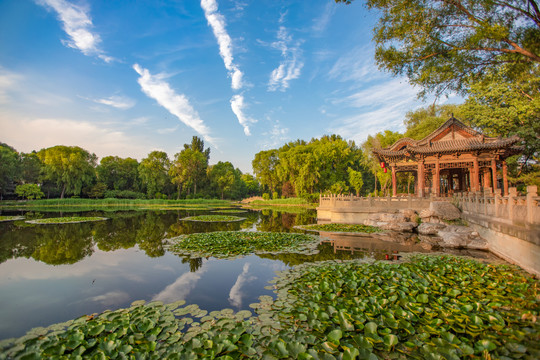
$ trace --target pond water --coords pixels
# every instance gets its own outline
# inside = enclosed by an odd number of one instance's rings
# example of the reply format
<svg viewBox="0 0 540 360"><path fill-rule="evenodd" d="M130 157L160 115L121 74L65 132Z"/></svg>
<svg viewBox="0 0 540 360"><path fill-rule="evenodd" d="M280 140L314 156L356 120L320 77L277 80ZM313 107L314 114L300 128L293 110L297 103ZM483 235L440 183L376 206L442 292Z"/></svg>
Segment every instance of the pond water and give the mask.
<svg viewBox="0 0 540 360"><path fill-rule="evenodd" d="M101 216L109 218L105 221L71 224L34 225L20 221L0 222L0 339L24 335L31 328L66 321L80 316L129 306L135 300L159 300L167 303L182 299L209 311L230 308L236 311L246 309L262 295L274 295L272 291L265 288L276 272L304 262L334 259L350 259L367 257L391 261L398 257L397 252L427 251L411 243L406 245L353 236L324 234L324 239L319 246L319 253L314 255L289 254L271 255L254 255L232 260L182 257L166 251L166 239L183 234L223 230L301 232L293 226L316 223L316 212L312 210L288 212L270 210L254 211L234 215L246 217L242 222L210 223L184 221L180 219L188 216L213 213L208 211L176 211L120 211L114 212L92 211L74 213L44 212L10 212L2 211L2 215L22 215L29 219L65 216ZM487 258L492 256L482 252L460 252L466 255Z"/></svg>

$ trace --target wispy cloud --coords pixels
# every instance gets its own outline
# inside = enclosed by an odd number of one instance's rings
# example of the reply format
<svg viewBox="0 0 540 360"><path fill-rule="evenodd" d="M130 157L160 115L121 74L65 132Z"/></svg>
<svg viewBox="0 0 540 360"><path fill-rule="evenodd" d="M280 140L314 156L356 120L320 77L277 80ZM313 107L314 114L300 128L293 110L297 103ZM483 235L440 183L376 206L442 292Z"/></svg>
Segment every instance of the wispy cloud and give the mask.
<svg viewBox="0 0 540 360"><path fill-rule="evenodd" d="M244 98L242 95L234 95L230 102L233 113L237 116L239 123L243 126L244 132L246 136L251 136L250 130L248 124L256 122L256 120L250 118L245 115L244 110L245 107Z"/></svg>
<svg viewBox="0 0 540 360"><path fill-rule="evenodd" d="M275 148L281 145L286 142L289 138L287 134L288 134L289 130L288 128L282 127L279 121L274 121L271 130L263 133L265 140L262 144L262 148L267 149ZM272 121L268 116L266 120Z"/></svg>
<svg viewBox="0 0 540 360"><path fill-rule="evenodd" d="M97 103L106 105L123 110L126 110L131 108L135 105L135 101L127 97L114 95L106 98L96 99L91 100Z"/></svg>
<svg viewBox="0 0 540 360"><path fill-rule="evenodd" d="M365 46L366 47L357 47L339 58L328 73L328 76L332 79L336 79L343 82L350 81L360 81L364 82L373 80L379 78L384 78L385 74L379 71L374 61L374 53L373 48Z"/></svg>
<svg viewBox="0 0 540 360"><path fill-rule="evenodd" d="M105 306L109 306L116 305L118 306L130 300L130 295L124 291L120 291L116 290L117 291L111 291L101 295L90 297L88 300L99 303Z"/></svg>
<svg viewBox="0 0 540 360"><path fill-rule="evenodd" d="M300 42L293 43L293 39L284 26L280 26L277 36L277 40L271 44L272 47L281 51L282 59L279 66L271 72L270 79L268 85L268 91L274 91L279 89L284 92L289 86L289 81L296 79L300 76L303 63L300 59L301 53Z"/></svg>
<svg viewBox="0 0 540 360"><path fill-rule="evenodd" d="M84 54L88 56L96 56L108 63L116 59L107 55L100 47L101 39L99 35L92 32L93 24L88 10L81 6L73 4L64 0L37 0L37 4L53 9L58 15L60 21L62 22L64 30L70 39L62 42L72 48L80 50Z"/></svg>
<svg viewBox="0 0 540 360"><path fill-rule="evenodd" d="M337 8L334 3L329 2L325 6L322 14L318 17L313 20L312 31L316 34L314 35L319 35L325 31L331 19Z"/></svg>
<svg viewBox="0 0 540 360"><path fill-rule="evenodd" d="M244 297L244 293L242 291L242 287L251 281L258 279L254 276L248 276L250 265L250 263L245 263L243 267L242 273L238 276L236 282L231 288L229 294L229 301L231 305L240 308L242 305L242 298Z"/></svg>
<svg viewBox="0 0 540 360"><path fill-rule="evenodd" d="M0 68L0 103L8 103L11 101L11 97L9 93L14 90L19 82L22 80L22 76L18 74L8 71L1 67Z"/></svg>
<svg viewBox="0 0 540 360"><path fill-rule="evenodd" d="M150 74L148 70L143 68L137 64L132 67L140 75L138 82L143 92L149 97L155 100L173 115L177 117L181 122L195 130L198 133L207 141L215 146L215 140L209 135L210 131L197 112L191 105L185 95L181 94L176 94L167 82L163 80L163 76Z"/></svg>
<svg viewBox="0 0 540 360"><path fill-rule="evenodd" d="M231 78L231 85L232 89L237 90L241 89L243 85L242 80L243 74L234 62L232 47L232 41L226 29L225 17L218 12L218 6L216 0L201 0L201 6L204 11L207 20L212 29L219 46L221 56L224 62L225 68L229 71L229 75Z"/></svg>
<svg viewBox="0 0 540 360"><path fill-rule="evenodd" d="M196 272L189 272L185 273L176 279L173 283L169 285L164 289L152 298L153 301L162 301L166 303L174 302L174 301L186 299L186 298L195 287L202 276L207 270L207 266L203 263L202 267Z"/></svg>

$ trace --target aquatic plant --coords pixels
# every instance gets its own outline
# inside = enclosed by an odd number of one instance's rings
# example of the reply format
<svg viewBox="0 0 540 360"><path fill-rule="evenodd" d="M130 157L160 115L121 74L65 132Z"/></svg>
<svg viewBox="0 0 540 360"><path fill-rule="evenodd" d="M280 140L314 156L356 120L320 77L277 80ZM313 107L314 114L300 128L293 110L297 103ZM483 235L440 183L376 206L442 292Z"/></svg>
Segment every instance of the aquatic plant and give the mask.
<svg viewBox="0 0 540 360"><path fill-rule="evenodd" d="M24 217L22 216L0 216L0 222L9 221L15 221L24 219Z"/></svg>
<svg viewBox="0 0 540 360"><path fill-rule="evenodd" d="M321 231L334 232L340 232L363 233L375 233L385 231L380 228L373 226L358 224L340 224L333 223L329 224L321 224L301 225L296 228L307 230Z"/></svg>
<svg viewBox="0 0 540 360"><path fill-rule="evenodd" d="M25 222L35 224L57 224L78 223L83 222L98 221L107 220L107 218L101 217L78 217L64 217L48 218L33 220L29 220Z"/></svg>
<svg viewBox="0 0 540 360"><path fill-rule="evenodd" d="M234 216L224 215L199 215L197 216L193 216L182 218L181 220L191 221L212 222L222 222L241 221L246 219L244 218Z"/></svg>
<svg viewBox="0 0 540 360"><path fill-rule="evenodd" d="M227 258L246 255L254 253L304 252L313 252L319 242L318 238L308 235L291 233L221 231L217 232L187 234L168 240L171 244L169 250L178 254L187 255L194 257L202 257L211 256L219 258Z"/></svg>
<svg viewBox="0 0 540 360"><path fill-rule="evenodd" d="M539 281L511 266L491 265L459 257L414 255L405 263L364 262L352 261L342 263L331 261L299 266L281 273L272 283L278 297L261 296L259 303L249 305L257 312L254 317L246 310L235 313L231 309L209 312L181 301L171 304L134 302L130 308L104 312L45 328L34 329L22 338L0 341L0 359L9 358L39 359L44 357L63 358L102 358L195 359L199 358L304 359L453 359L469 358L474 359L540 359L540 325L538 321L540 302L538 295Z"/></svg>
<svg viewBox="0 0 540 360"><path fill-rule="evenodd" d="M234 214L241 213L246 213L247 211L248 210L236 209L224 209L220 210L215 210L211 212L218 213Z"/></svg>

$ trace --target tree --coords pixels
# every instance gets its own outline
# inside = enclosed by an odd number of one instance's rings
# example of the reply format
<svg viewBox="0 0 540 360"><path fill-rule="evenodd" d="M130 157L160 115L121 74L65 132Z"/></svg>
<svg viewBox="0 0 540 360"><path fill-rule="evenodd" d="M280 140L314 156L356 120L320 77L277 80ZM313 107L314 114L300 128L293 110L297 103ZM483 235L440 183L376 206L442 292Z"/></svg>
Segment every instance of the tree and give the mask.
<svg viewBox="0 0 540 360"><path fill-rule="evenodd" d="M244 183L246 188L247 196L253 196L260 195L260 186L258 181L257 180L253 175L249 174L242 174L241 179Z"/></svg>
<svg viewBox="0 0 540 360"><path fill-rule="evenodd" d="M210 180L211 185L217 187L219 190L221 195L221 199L223 199L226 192L229 198L233 197L231 191L235 182L240 181L240 177L241 173L239 171L237 172L232 163L228 162L219 162L208 169L208 176Z"/></svg>
<svg viewBox="0 0 540 360"><path fill-rule="evenodd" d="M42 167L43 166L40 159L35 151L27 154L22 152L21 157L21 168L20 166L21 174L21 179L22 183L38 183L40 179L40 175Z"/></svg>
<svg viewBox="0 0 540 360"><path fill-rule="evenodd" d="M29 200L42 198L44 195L40 188L40 186L36 184L24 184L20 185L17 185L15 192L19 197L21 197L25 198Z"/></svg>
<svg viewBox="0 0 540 360"><path fill-rule="evenodd" d="M185 146L185 149L175 155L175 159L169 171L172 182L177 185L178 193L179 198L183 185L193 185L195 195L197 191L197 183L204 177L207 166L207 158L203 153L197 150L194 150L190 147Z"/></svg>
<svg viewBox="0 0 540 360"><path fill-rule="evenodd" d="M382 148L390 146L403 137L403 135L398 132L394 132L390 130L385 130L384 132L380 132L373 136L369 135L366 141L362 145L365 154L366 154L364 162L365 166L370 169L371 173L375 175L375 179L374 190L376 194L377 188L377 180L382 185L384 184L380 180L382 177L386 182L387 177L380 167L378 160L372 153L372 149L377 148ZM379 174L380 171L383 174Z"/></svg>
<svg viewBox="0 0 540 360"><path fill-rule="evenodd" d="M140 181L138 171L139 164L137 160L130 158L121 158L117 156L108 156L101 159L100 163L96 169L99 181L105 184L109 190L121 190L140 191Z"/></svg>
<svg viewBox="0 0 540 360"><path fill-rule="evenodd" d="M432 91L438 95L452 91L462 92L467 90L471 78L475 80L483 78L486 71L504 66L506 69L505 76L512 78L517 74L527 73L540 65L540 13L538 1L532 0L366 0L367 8L376 10L381 14L378 24L374 30L374 40L376 44L375 58L380 68L385 69L396 75L406 75L412 83L423 87L421 94ZM336 0L350 4L351 0Z"/></svg>
<svg viewBox="0 0 540 360"><path fill-rule="evenodd" d="M147 191L148 198L154 198L157 193L167 192L167 187L170 183L169 173L170 161L166 153L161 151L152 151L147 157L142 160L138 168L140 178Z"/></svg>
<svg viewBox="0 0 540 360"><path fill-rule="evenodd" d="M41 150L37 154L44 166L43 169L44 179L52 181L61 189L61 193L60 197L63 198L65 194L80 195L83 186L91 184L95 177L95 169L97 158L95 154L91 154L87 151L77 146L71 147L60 145Z"/></svg>
<svg viewBox="0 0 540 360"><path fill-rule="evenodd" d="M19 155L15 149L3 143L0 143L0 199L9 193L13 194L13 190L15 186L14 183L18 180L20 173L19 163L20 159Z"/></svg>
<svg viewBox="0 0 540 360"><path fill-rule="evenodd" d="M87 195L91 198L95 198L96 199L105 197L105 193L107 189L107 185L102 182L98 182L90 188Z"/></svg>
<svg viewBox="0 0 540 360"><path fill-rule="evenodd" d="M184 144L184 149L191 149L191 150L200 152L205 156L207 165L210 158L210 148L204 149L204 141L200 138L196 136L194 136L193 135L191 144Z"/></svg>
<svg viewBox="0 0 540 360"><path fill-rule="evenodd" d="M439 105L434 104L425 108L420 108L416 110L407 112L404 123L407 129L404 136L417 140L420 140L429 135L438 128L445 122L453 116L465 122L467 120L462 118L462 113L459 105L449 104Z"/></svg>
<svg viewBox="0 0 540 360"><path fill-rule="evenodd" d="M255 154L255 158L252 162L252 167L256 177L262 185L267 187L273 193L278 183L278 177L276 172L276 168L279 162L278 151L274 149L270 150L262 151Z"/></svg>
<svg viewBox="0 0 540 360"><path fill-rule="evenodd" d="M356 192L356 196L359 196L364 182L363 181L363 177L361 172L360 171L356 171L351 168L348 168L348 172L349 178L348 177L349 183L353 188L354 188Z"/></svg>

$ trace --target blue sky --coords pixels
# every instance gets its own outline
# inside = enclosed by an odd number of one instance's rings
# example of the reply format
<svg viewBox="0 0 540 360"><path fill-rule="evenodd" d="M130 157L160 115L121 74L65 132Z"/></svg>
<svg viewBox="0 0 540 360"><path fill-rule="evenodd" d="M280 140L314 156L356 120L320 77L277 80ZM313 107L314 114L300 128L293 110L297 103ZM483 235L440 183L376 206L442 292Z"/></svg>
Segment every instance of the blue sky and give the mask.
<svg viewBox="0 0 540 360"><path fill-rule="evenodd" d="M210 163L230 161L244 172L252 172L251 163L255 153L298 139L308 140L333 133L360 143L369 135L387 129L402 131L405 112L423 105L416 97L417 91L402 78L396 78L378 70L373 60L374 46L371 40L372 29L377 20L376 13L367 11L360 0L351 5L335 4L333 0L257 0L113 1L103 0L0 0L0 141L26 152L56 145L78 145L101 157L112 155L142 159L152 150L166 151L171 159L195 135L201 137L211 149Z"/></svg>

